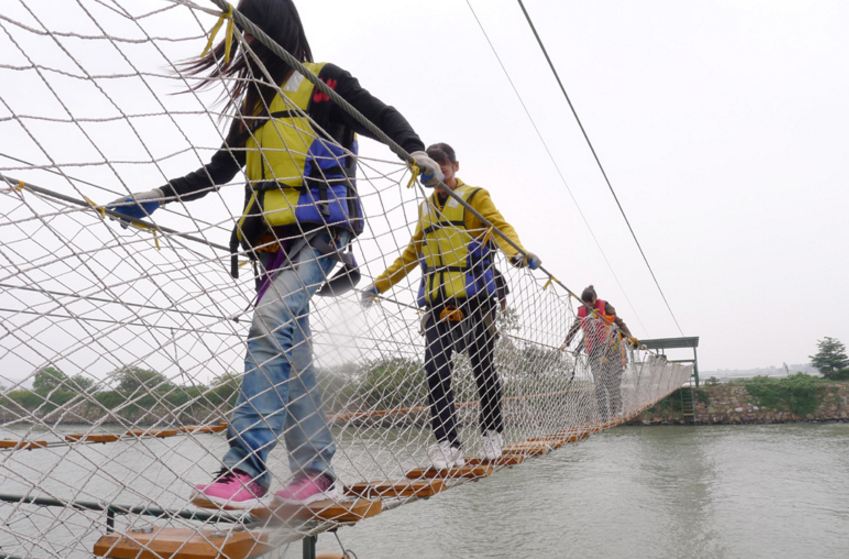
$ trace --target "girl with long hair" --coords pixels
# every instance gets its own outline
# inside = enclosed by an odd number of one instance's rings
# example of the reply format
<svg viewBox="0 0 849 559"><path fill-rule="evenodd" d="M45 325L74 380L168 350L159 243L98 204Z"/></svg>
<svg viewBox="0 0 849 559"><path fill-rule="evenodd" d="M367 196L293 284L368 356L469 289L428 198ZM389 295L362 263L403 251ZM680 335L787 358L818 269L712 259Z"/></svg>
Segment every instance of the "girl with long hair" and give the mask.
<svg viewBox="0 0 849 559"><path fill-rule="evenodd" d="M235 254L240 246L258 265L256 306L248 336L244 375L228 429L229 448L222 461L222 468L210 483L195 485L193 499L197 505L248 508L265 505L271 482L266 459L282 435L287 448L292 476L288 484L273 494L279 504L303 504L340 495L331 463L336 447L321 408L312 359L309 318L310 299L326 281L352 239L362 231L364 218L355 185L356 161L356 133L372 136L367 130L327 96L247 32L242 43L234 42L234 56L226 62L224 40L206 55L182 67L186 74L200 78L196 88L227 82L226 105L234 116L224 143L204 167L150 191L137 193L113 202L108 209L131 219L145 218L167 201L185 202L199 198L225 184L244 168L246 177L245 208L234 229L230 244ZM439 166L428 157L417 134L399 112L368 93L350 73L330 63L313 63L312 52L295 5L291 0L240 0L237 9L358 110L413 157L427 183L441 181Z"/></svg>

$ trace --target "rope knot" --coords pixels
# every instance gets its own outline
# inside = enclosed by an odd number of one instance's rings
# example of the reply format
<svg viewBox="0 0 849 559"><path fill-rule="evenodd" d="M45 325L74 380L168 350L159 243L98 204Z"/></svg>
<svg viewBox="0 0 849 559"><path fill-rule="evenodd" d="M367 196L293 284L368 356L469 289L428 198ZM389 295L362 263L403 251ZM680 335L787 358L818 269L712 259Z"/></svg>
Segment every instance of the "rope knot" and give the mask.
<svg viewBox="0 0 849 559"><path fill-rule="evenodd" d="M218 32L226 20L227 23L224 44L225 44L224 55L225 64L229 64L232 45L232 41L235 28L233 16L233 9L232 5L228 5L226 10L220 14L218 20L210 31L206 45L200 56L202 57L206 56L211 51L213 43Z"/></svg>

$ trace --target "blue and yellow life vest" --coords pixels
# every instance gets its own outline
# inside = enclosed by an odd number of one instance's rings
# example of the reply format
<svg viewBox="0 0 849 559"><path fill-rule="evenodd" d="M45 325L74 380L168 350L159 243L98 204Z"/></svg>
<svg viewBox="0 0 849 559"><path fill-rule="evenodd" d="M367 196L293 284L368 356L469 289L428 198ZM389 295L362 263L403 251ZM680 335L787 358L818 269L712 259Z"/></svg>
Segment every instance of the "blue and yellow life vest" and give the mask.
<svg viewBox="0 0 849 559"><path fill-rule="evenodd" d="M435 193L419 205L419 222L423 235L420 261L423 273L417 302L424 307L466 299L483 294L490 296L495 294L496 287L492 260L493 246L482 230L477 235L467 229L465 224L466 208L450 196L440 208ZM469 204L481 188L463 185L453 191Z"/></svg>
<svg viewBox="0 0 849 559"><path fill-rule="evenodd" d="M281 87L269 106L269 117L253 131L246 142L246 175L248 180L245 208L236 228L236 237L246 248L252 244L259 233L275 228L312 229L318 226L347 229L356 235L363 231L363 217L360 201L355 188L355 168L356 140L343 147L338 138L331 138L315 129L310 117L317 102L330 102L328 98L300 73L294 72ZM305 63L306 68L318 76L325 63Z"/></svg>

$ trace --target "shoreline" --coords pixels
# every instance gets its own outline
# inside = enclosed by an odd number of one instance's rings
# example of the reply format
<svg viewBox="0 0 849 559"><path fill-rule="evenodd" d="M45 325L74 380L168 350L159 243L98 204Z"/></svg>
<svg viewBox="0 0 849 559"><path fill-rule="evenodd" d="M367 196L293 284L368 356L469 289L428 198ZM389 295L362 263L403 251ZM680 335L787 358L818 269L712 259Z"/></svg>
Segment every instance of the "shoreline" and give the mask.
<svg viewBox="0 0 849 559"><path fill-rule="evenodd" d="M678 390L629 421L628 425L753 425L795 423L838 423L849 422L849 382L825 380L805 375L795 375L784 379L760 378L742 380L721 384L704 384L698 388L692 387L692 398L685 393L691 389L687 387Z"/></svg>

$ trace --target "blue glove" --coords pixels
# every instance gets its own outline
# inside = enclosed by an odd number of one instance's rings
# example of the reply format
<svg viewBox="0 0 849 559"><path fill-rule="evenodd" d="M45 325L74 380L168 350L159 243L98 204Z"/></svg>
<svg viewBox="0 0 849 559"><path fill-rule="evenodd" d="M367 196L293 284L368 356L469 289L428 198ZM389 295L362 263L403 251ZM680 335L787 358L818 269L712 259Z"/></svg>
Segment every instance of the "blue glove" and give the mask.
<svg viewBox="0 0 849 559"><path fill-rule="evenodd" d="M164 194L160 188L156 188L145 192L135 193L118 199L108 204L105 208L109 211L119 215L111 218L120 220L120 223L123 228L127 228L132 220L145 219L163 204Z"/></svg>
<svg viewBox="0 0 849 559"><path fill-rule="evenodd" d="M378 299L378 295L379 293L377 289L374 285L370 285L363 290L361 294L361 304L364 308L368 308L372 306Z"/></svg>
<svg viewBox="0 0 849 559"><path fill-rule="evenodd" d="M428 187L432 188L437 186L444 180L444 176L438 163L435 161L423 151L416 151L410 154L419 168L420 172L419 179L421 183Z"/></svg>
<svg viewBox="0 0 849 559"><path fill-rule="evenodd" d="M540 258L533 253L529 252L523 253L517 253L510 259L510 263L514 266L518 268L528 267L532 270L539 268L541 264Z"/></svg>

